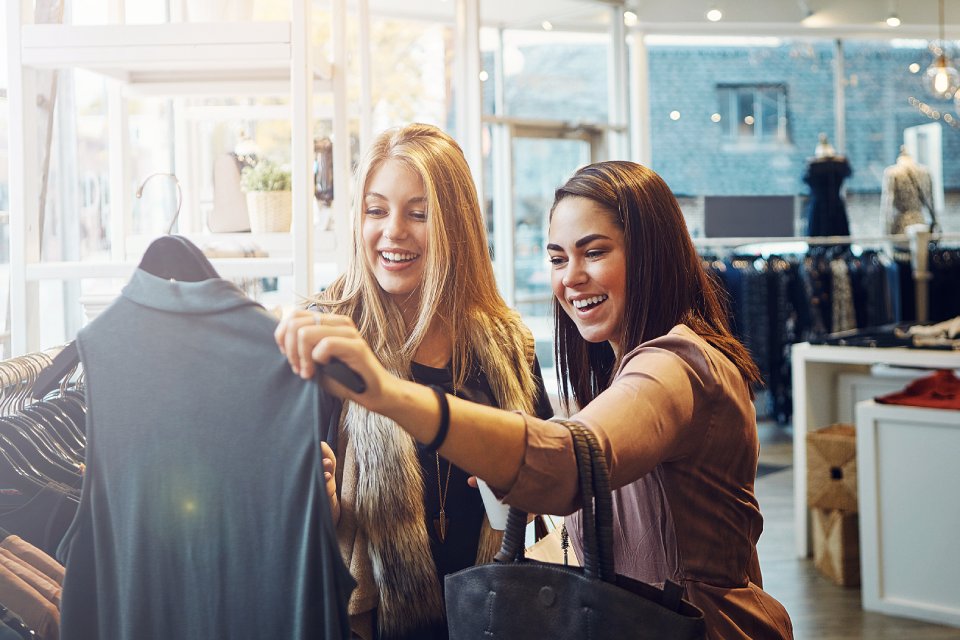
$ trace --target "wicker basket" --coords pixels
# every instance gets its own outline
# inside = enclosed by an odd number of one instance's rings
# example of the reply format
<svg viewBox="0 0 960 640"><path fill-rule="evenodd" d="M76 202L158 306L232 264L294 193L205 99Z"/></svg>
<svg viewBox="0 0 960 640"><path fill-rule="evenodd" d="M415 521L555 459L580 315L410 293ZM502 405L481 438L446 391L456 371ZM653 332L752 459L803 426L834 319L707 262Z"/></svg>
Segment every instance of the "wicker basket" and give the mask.
<svg viewBox="0 0 960 640"><path fill-rule="evenodd" d="M290 229L292 213L292 191L252 191L246 193L247 205L250 221L250 225L252 233L281 232L288 232Z"/></svg>
<svg viewBox="0 0 960 640"><path fill-rule="evenodd" d="M812 512L814 563L819 572L836 584L842 586L859 586L861 581L860 567L858 513L838 510L814 508Z"/></svg>
<svg viewBox="0 0 960 640"><path fill-rule="evenodd" d="M854 426L849 424L836 424L808 433L806 437L807 451L807 485L808 507L826 509L836 509L848 512L856 512L858 508L856 452L856 432Z"/></svg>

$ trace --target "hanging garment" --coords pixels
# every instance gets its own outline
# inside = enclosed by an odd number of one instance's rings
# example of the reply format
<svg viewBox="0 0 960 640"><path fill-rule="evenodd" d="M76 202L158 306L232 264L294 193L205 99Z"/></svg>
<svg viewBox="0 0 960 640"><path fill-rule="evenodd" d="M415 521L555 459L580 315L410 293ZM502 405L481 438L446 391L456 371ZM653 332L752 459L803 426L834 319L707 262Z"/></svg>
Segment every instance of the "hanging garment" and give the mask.
<svg viewBox="0 0 960 640"><path fill-rule="evenodd" d="M841 192L842 182L853 173L846 159L841 156L830 157L810 161L803 179L810 186L811 192L807 207L807 236L846 236L850 234L849 225L845 204Z"/></svg>
<svg viewBox="0 0 960 640"><path fill-rule="evenodd" d="M138 268L118 300L78 333L77 342L87 381L87 465L78 512L59 550L67 565L62 598L62 637L66 640L97 638L136 640L179 638L282 639L347 638L346 602L353 585L336 545L321 463L319 425L329 423L329 403L316 381L303 381L293 373L272 338L276 320L231 283L215 277L190 283L158 277Z"/></svg>
<svg viewBox="0 0 960 640"><path fill-rule="evenodd" d="M928 320L935 322L946 320L960 315L960 266L960 248L947 248L940 247L930 250L928 266L931 275L931 279L928 286Z"/></svg>
<svg viewBox="0 0 960 640"><path fill-rule="evenodd" d="M916 380L900 391L875 398L877 403L945 409L960 410L960 379L950 370L940 370L930 375Z"/></svg>
<svg viewBox="0 0 960 640"><path fill-rule="evenodd" d="M843 258L836 258L830 261L830 265L832 276L832 327L835 332L853 329L857 327L857 320L854 307L851 280L847 264Z"/></svg>
<svg viewBox="0 0 960 640"><path fill-rule="evenodd" d="M41 594L34 588L6 567L0 564L0 602L19 617L25 625L34 631L38 640L55 640L59 637L59 631L61 616L55 605ZM86 637L98 637L95 635Z"/></svg>
<svg viewBox="0 0 960 640"><path fill-rule="evenodd" d="M901 155L894 164L884 169L881 188L881 208L889 234L903 234L908 226L915 224L926 224L925 209L932 205L933 200L931 175L926 167L917 163L907 156ZM933 209L929 209L933 218Z"/></svg>
<svg viewBox="0 0 960 640"><path fill-rule="evenodd" d="M7 550L22 562L33 567L62 587L64 576L64 567L53 558L25 540L0 528L0 550Z"/></svg>
<svg viewBox="0 0 960 640"><path fill-rule="evenodd" d="M51 482L40 488L34 495L22 495L14 508L4 509L0 517L0 526L7 531L20 537L52 556L56 554L56 550L75 515L77 510L77 503L71 489L58 483Z"/></svg>

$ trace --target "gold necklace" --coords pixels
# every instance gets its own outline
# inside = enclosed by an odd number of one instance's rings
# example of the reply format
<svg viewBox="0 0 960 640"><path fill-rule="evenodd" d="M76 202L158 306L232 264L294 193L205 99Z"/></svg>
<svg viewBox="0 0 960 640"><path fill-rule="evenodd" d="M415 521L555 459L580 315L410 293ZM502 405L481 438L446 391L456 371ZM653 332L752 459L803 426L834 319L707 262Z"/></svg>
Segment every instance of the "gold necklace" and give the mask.
<svg viewBox="0 0 960 640"><path fill-rule="evenodd" d="M448 521L445 510L445 504L447 498L452 469L452 463L448 461L448 465L445 482L441 488L440 469L440 458L439 453L435 453L437 483L439 500L439 513L434 519L434 527L440 542L444 544L446 536ZM454 382L452 395L457 398L457 390L456 385Z"/></svg>
<svg viewBox="0 0 960 640"><path fill-rule="evenodd" d="M441 490L440 469L440 457L438 452L435 456L436 461L437 481L440 508L438 516L434 520L434 524L437 535L441 543L445 542L446 533L448 520L445 511L445 504L448 492L450 478L451 476L452 464L448 460L448 465L445 484Z"/></svg>

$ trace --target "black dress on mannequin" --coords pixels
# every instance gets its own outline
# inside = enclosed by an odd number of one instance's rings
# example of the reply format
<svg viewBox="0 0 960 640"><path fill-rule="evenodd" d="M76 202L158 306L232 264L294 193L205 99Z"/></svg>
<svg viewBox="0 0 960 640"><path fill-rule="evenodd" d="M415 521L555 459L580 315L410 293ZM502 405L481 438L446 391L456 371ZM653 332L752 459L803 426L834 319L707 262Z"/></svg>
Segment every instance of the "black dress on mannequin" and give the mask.
<svg viewBox="0 0 960 640"><path fill-rule="evenodd" d="M852 174L851 167L844 156L828 156L812 159L808 165L803 181L810 185L811 193L807 207L807 236L846 236L850 234L849 225L845 204L840 192L844 179Z"/></svg>

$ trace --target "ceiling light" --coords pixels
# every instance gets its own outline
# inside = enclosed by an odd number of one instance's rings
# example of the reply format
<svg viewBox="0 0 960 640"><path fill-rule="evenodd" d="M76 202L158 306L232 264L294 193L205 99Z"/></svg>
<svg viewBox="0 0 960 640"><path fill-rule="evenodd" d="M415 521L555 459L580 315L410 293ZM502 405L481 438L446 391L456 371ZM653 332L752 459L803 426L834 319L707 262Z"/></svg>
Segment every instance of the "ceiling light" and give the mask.
<svg viewBox="0 0 960 640"><path fill-rule="evenodd" d="M722 117L720 113L713 113L710 118L712 122L717 123L721 121Z"/></svg>
<svg viewBox="0 0 960 640"><path fill-rule="evenodd" d="M914 74L918 73L920 69L920 65L918 63L914 62L909 65L908 68L909 71Z"/></svg>
<svg viewBox="0 0 960 640"><path fill-rule="evenodd" d="M717 22L721 20L723 16L722 12L716 8L711 8L706 14L707 19L712 22Z"/></svg>
<svg viewBox="0 0 960 640"><path fill-rule="evenodd" d="M479 74L479 78L481 82L485 82L489 79L489 75L487 71L486 70L482 70Z"/></svg>
<svg viewBox="0 0 960 640"><path fill-rule="evenodd" d="M944 49L944 0L939 0L939 45L934 47L935 61L926 69L924 82L927 90L932 96L942 100L948 100L954 96L960 83L960 75L947 56Z"/></svg>
<svg viewBox="0 0 960 640"><path fill-rule="evenodd" d="M889 17L886 19L886 23L889 27L894 28L901 26L901 21L899 17L898 17L896 13L891 13Z"/></svg>
<svg viewBox="0 0 960 640"><path fill-rule="evenodd" d="M635 26L638 22L638 17L636 13L628 10L623 13L624 24L629 27Z"/></svg>
<svg viewBox="0 0 960 640"><path fill-rule="evenodd" d="M672 110L669 115L670 119L676 121L680 119L681 115L679 111L675 110Z"/></svg>
<svg viewBox="0 0 960 640"><path fill-rule="evenodd" d="M553 30L553 26L551 22L546 20L542 22L542 26L543 30L547 31L551 31Z"/></svg>

